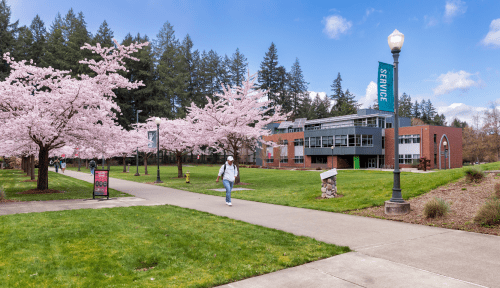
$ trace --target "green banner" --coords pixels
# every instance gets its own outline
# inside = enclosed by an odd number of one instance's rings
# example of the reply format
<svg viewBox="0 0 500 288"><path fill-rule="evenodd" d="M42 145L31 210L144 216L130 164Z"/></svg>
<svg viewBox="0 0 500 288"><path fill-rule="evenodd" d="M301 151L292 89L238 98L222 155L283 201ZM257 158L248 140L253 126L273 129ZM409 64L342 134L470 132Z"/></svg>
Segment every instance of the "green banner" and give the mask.
<svg viewBox="0 0 500 288"><path fill-rule="evenodd" d="M377 85L378 91L378 100L379 110L384 111L394 112L394 102L393 79L393 75L394 69L392 64L390 64L379 62L378 77Z"/></svg>

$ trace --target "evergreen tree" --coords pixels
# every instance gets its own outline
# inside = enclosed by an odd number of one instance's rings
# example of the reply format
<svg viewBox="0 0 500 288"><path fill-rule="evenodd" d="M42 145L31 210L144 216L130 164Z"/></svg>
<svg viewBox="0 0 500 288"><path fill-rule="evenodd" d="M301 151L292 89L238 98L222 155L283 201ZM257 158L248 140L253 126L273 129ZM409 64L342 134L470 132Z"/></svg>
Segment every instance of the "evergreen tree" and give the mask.
<svg viewBox="0 0 500 288"><path fill-rule="evenodd" d="M172 25L167 21L157 35L153 45L153 54L156 67L155 86L158 91L150 96L146 102L149 114L171 119L176 118L177 112L177 107L180 107L180 100L177 95L184 93L184 86L185 82L177 83L178 77L178 70L183 63L183 57L179 47L180 45L174 34L175 32Z"/></svg>
<svg viewBox="0 0 500 288"><path fill-rule="evenodd" d="M420 106L421 105L419 105L417 100L415 100L415 102L412 106L412 117L416 118L420 118L421 117Z"/></svg>
<svg viewBox="0 0 500 288"><path fill-rule="evenodd" d="M109 28L107 23L105 19L102 24L100 26L97 32L94 36L93 39L93 43L100 43L101 47L110 47L114 46L113 40L114 34L113 36L113 31Z"/></svg>
<svg viewBox="0 0 500 288"><path fill-rule="evenodd" d="M15 23L10 23L11 13L10 6L8 6L5 0L1 0L0 5L0 56L2 56L0 60L0 81L3 81L9 75L10 71L9 65L3 60L3 54L7 52L12 52L16 41L15 37L18 31L18 25L19 21L13 22Z"/></svg>
<svg viewBox="0 0 500 288"><path fill-rule="evenodd" d="M65 61L65 57L67 48L65 42L62 31L64 27L63 21L59 12L51 26L49 34L47 36L47 41L41 60L41 65L44 67L48 67L50 66L56 69L65 70L69 70L70 68Z"/></svg>
<svg viewBox="0 0 500 288"><path fill-rule="evenodd" d="M298 110L298 114L296 118L305 118L310 120L315 119L316 119L315 111L313 105L312 106L312 101L308 94L303 97L303 98L300 104L300 108Z"/></svg>
<svg viewBox="0 0 500 288"><path fill-rule="evenodd" d="M230 64L229 69L230 67L231 81L234 86L242 86L242 82L245 77L245 73L247 69L248 66L247 59L241 52L240 54L239 48L237 48L235 53L232 55Z"/></svg>
<svg viewBox="0 0 500 288"><path fill-rule="evenodd" d="M157 92L154 83L153 55L151 46L147 46L131 55L137 58L141 61L134 61L129 59L125 59L125 64L128 70L123 76L132 81L142 81L145 85L133 90L123 89L119 89L115 93L117 96L115 100L120 107L121 113L117 113L117 123L129 131L132 127L129 125L137 123L137 110L142 110L143 112L139 113L139 122L145 122L148 117L154 115L148 105L148 100ZM129 33L125 37L121 44L127 46L134 42L144 43L149 41L147 36L141 37L139 33L134 39Z"/></svg>
<svg viewBox="0 0 500 288"><path fill-rule="evenodd" d="M331 110L331 116L340 116L352 114L356 113L359 105L358 105L356 100L354 100L355 96L351 93L350 93L348 89L344 92L342 91L342 87L341 83L342 79L339 72L338 75L331 86L333 94L329 98L336 101L335 102Z"/></svg>
<svg viewBox="0 0 500 288"><path fill-rule="evenodd" d="M317 119L326 118L330 116L329 109L330 103L327 97L324 98L328 101L326 101L322 100L318 93L317 93L312 103L312 109L314 112L314 119Z"/></svg>
<svg viewBox="0 0 500 288"><path fill-rule="evenodd" d="M430 99L428 99L425 106L426 113L429 118L430 119L434 119L435 116L437 116L435 108L431 102Z"/></svg>
<svg viewBox="0 0 500 288"><path fill-rule="evenodd" d="M293 111L293 115L295 116L299 114L299 110L303 99L308 98L310 99L308 94L306 96L308 87L307 86L308 82L305 82L299 62L297 57L292 67L290 73L289 83L291 106L291 111Z"/></svg>
<svg viewBox="0 0 500 288"><path fill-rule="evenodd" d="M203 52L201 58L201 62L200 75L201 73L203 83L202 94L214 100L214 95L222 90L220 84L218 80L218 72L221 65L220 58L215 51L211 50L207 53Z"/></svg>
<svg viewBox="0 0 500 288"><path fill-rule="evenodd" d="M41 19L37 13L30 26L30 29L33 36L32 53L31 51L33 61L37 64L41 64L44 51L46 48L47 41L46 36L47 32L44 23Z"/></svg>
<svg viewBox="0 0 500 288"><path fill-rule="evenodd" d="M411 117L412 115L412 106L411 97L405 93L403 93L398 104L399 108L398 111L398 115L402 117Z"/></svg>
<svg viewBox="0 0 500 288"><path fill-rule="evenodd" d="M229 58L226 54L222 60L221 58L221 63L218 75L218 82L223 85L225 86L230 85L228 86L233 86L231 74L230 70L231 62L230 58ZM222 92L222 88L221 86L221 90Z"/></svg>
<svg viewBox="0 0 500 288"><path fill-rule="evenodd" d="M33 40L33 35L30 29L24 26L18 28L17 38L14 47L13 51L10 55L17 60L25 60L29 61L32 57L32 50L33 44L34 38Z"/></svg>
<svg viewBox="0 0 500 288"><path fill-rule="evenodd" d="M276 98L276 103L281 106L281 111L287 113L291 111L292 110L289 89L289 81L290 75L286 72L286 68L283 66L279 66L278 69L278 80L276 88L278 94Z"/></svg>
<svg viewBox="0 0 500 288"><path fill-rule="evenodd" d="M88 31L86 25L87 25L82 12L78 12L78 16L74 16L72 9L70 9L65 19L65 28L63 31L63 36L67 37L66 39L67 53L65 59L70 67L73 76L80 74L94 74L94 72L85 65L78 63L82 59L95 57L92 52L86 49L79 49L86 43L91 43L91 35Z"/></svg>
<svg viewBox="0 0 500 288"><path fill-rule="evenodd" d="M265 55L264 59L261 63L260 68L258 75L258 80L260 84L259 88L265 90L269 90L267 94L268 100L271 101L270 106L273 107L277 104L277 97L278 93L277 88L279 80L278 61L277 49L274 43L271 43L269 48ZM273 114L275 110L271 109L270 113Z"/></svg>
<svg viewBox="0 0 500 288"><path fill-rule="evenodd" d="M456 118L454 118L451 124L451 127L462 128L468 127L468 125L466 121L463 121L463 122Z"/></svg>

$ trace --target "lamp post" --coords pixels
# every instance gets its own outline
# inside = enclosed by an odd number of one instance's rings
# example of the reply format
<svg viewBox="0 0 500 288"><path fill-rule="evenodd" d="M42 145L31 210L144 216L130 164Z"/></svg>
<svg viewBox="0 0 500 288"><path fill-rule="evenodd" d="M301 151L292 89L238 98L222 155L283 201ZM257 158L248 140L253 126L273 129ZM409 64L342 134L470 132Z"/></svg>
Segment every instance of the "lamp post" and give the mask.
<svg viewBox="0 0 500 288"><path fill-rule="evenodd" d="M135 172L134 176L140 176L139 172L138 171L138 167L139 157L138 152L138 148L137 146L136 155L136 174ZM137 121L136 124L138 124L138 114L143 111L141 110L137 110L136 113L137 119L136 117ZM137 133L138 131L138 126L137 128Z"/></svg>
<svg viewBox="0 0 500 288"><path fill-rule="evenodd" d="M448 144L446 140L443 141L444 149L444 155L445 159L444 164L444 170L446 170L447 154L447 144Z"/></svg>
<svg viewBox="0 0 500 288"><path fill-rule="evenodd" d="M398 215L409 213L410 209L410 204L403 200L400 185L399 155L399 137L398 102L398 60L400 52L404 42L404 35L397 30L395 30L392 34L388 36L388 42L394 61L394 173L394 179L392 197L390 200L385 202L385 214Z"/></svg>
<svg viewBox="0 0 500 288"><path fill-rule="evenodd" d="M333 159L334 155L333 153L334 151L334 147L336 146L332 145L331 147L332 153L332 169L334 169Z"/></svg>
<svg viewBox="0 0 500 288"><path fill-rule="evenodd" d="M155 120L155 122L157 125L157 181L156 179L155 183L163 183L160 179L159 161L159 126L161 122L161 119L157 117Z"/></svg>

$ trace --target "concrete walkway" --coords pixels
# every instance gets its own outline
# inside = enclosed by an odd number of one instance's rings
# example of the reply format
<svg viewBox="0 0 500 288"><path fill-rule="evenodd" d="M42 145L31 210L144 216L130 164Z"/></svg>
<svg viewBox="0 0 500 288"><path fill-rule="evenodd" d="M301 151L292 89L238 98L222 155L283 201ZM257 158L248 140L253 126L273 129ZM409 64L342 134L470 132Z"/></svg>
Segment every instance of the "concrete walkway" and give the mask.
<svg viewBox="0 0 500 288"><path fill-rule="evenodd" d="M136 196L109 200L86 200L44 201L24 203L7 203L0 206L0 215L20 213L89 208L124 207L138 205L159 205L168 204L202 211L317 239L317 240L349 247L356 252L349 253L221 286L222 287L500 287L500 237L371 218L269 204L243 200L232 198L233 207L225 206L224 195L218 196L206 195L146 184L141 184L120 179L110 178L110 187ZM87 173L67 171L65 175L86 181L92 182L93 178Z"/></svg>

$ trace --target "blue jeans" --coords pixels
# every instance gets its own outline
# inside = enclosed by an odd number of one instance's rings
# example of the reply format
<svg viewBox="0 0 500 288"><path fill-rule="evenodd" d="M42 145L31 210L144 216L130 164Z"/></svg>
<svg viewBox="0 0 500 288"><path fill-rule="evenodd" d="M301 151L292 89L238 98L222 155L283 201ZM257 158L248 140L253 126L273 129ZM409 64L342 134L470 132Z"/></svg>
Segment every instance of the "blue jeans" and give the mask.
<svg viewBox="0 0 500 288"><path fill-rule="evenodd" d="M225 187L226 191L226 202L231 203L231 191L233 187L234 182L231 182L227 180L223 180L223 186Z"/></svg>
<svg viewBox="0 0 500 288"><path fill-rule="evenodd" d="M94 174L95 167L94 169L94 167L90 167L90 171L93 176Z"/></svg>
<svg viewBox="0 0 500 288"><path fill-rule="evenodd" d="M53 165L55 166L55 170L57 174L58 172L58 165L57 164Z"/></svg>

